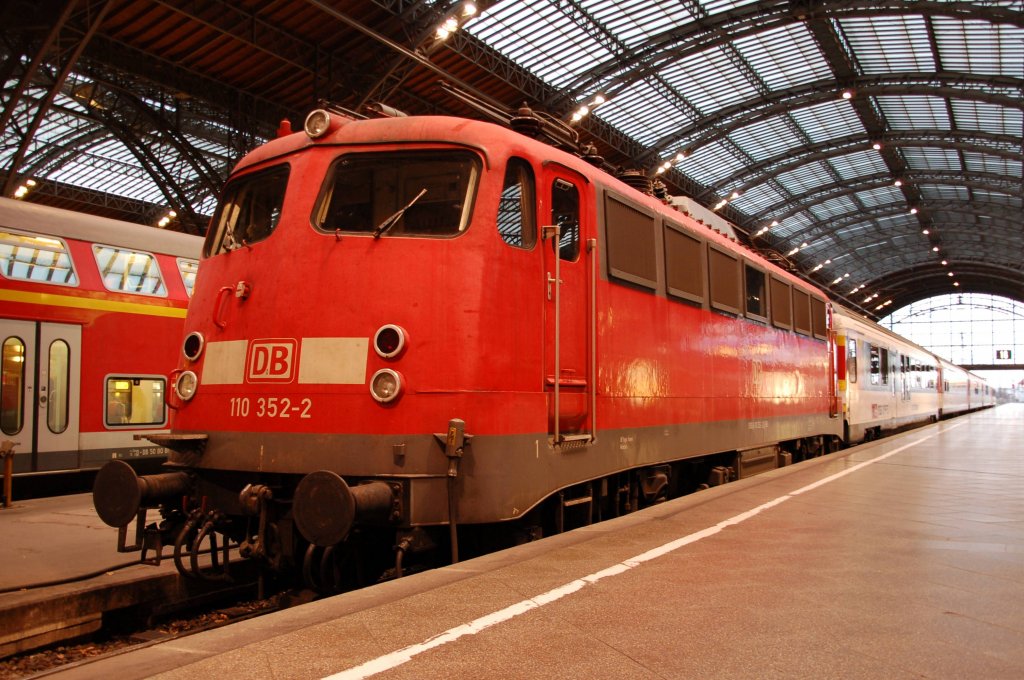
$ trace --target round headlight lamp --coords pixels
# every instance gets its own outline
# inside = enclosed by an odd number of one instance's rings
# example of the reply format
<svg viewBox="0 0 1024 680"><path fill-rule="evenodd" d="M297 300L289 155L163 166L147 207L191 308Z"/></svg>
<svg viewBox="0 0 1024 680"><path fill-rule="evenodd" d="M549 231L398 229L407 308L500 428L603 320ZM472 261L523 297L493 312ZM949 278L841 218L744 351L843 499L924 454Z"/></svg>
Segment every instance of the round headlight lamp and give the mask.
<svg viewBox="0 0 1024 680"><path fill-rule="evenodd" d="M205 340L202 334L197 331L192 331L185 339L183 343L183 353L186 358L191 361L196 361L202 353L205 344Z"/></svg>
<svg viewBox="0 0 1024 680"><path fill-rule="evenodd" d="M306 133L310 138L315 139L322 136L327 133L331 126L331 118L330 113L322 109L316 109L308 114L304 123L304 129Z"/></svg>
<svg viewBox="0 0 1024 680"><path fill-rule="evenodd" d="M378 355L384 358L393 358L401 354L405 347L406 343L406 332L400 327L392 324L388 324L379 328L374 337L374 348Z"/></svg>
<svg viewBox="0 0 1024 680"><path fill-rule="evenodd" d="M371 378L369 387L371 395L374 399L383 404L391 402L398 398L402 391L402 379L399 373L391 369L380 369Z"/></svg>
<svg viewBox="0 0 1024 680"><path fill-rule="evenodd" d="M195 373L191 371L183 371L177 378L175 382L174 389L177 396L183 401L188 401L193 398L197 390L198 384L198 379Z"/></svg>

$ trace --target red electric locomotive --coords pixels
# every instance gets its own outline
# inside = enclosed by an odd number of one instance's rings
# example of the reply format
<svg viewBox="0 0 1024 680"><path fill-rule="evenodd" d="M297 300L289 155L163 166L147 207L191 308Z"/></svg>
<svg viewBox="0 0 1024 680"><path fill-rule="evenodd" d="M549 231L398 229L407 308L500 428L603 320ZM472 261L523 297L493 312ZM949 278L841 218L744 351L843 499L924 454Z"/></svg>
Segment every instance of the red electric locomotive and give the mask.
<svg viewBox="0 0 1024 680"><path fill-rule="evenodd" d="M189 310L182 358L174 378L176 417L172 433L150 438L172 449L170 473L140 478L116 463L103 468L94 492L98 512L111 526L125 526L159 505L162 520L145 528L146 548L173 542L180 570L205 576L195 557L218 538L282 570L302 565L313 581L335 573L339 554L373 553L390 559L434 547L456 559L477 526L515 526L528 537L615 515L690 489L752 474L830 449L841 437L826 295L741 246L575 156L497 125L443 116L357 120L319 109L308 117L304 131L277 138L244 157L227 183L204 248L203 276ZM224 555L210 569L225 569Z"/></svg>
<svg viewBox="0 0 1024 680"><path fill-rule="evenodd" d="M191 285L195 279L202 239L0 197L0 334L3 378L0 393L0 439L13 442L15 475L96 469L113 457L156 470L165 453L161 447L133 439L134 434L167 430L168 420L165 404L167 363L176 360Z"/></svg>

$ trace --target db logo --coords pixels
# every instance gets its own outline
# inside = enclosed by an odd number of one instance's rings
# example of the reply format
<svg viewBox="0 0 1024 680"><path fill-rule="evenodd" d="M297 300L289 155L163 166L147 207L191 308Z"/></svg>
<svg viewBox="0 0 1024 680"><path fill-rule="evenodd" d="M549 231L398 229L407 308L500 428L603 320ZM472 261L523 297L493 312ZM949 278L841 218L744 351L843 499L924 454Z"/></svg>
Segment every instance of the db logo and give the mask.
<svg viewBox="0 0 1024 680"><path fill-rule="evenodd" d="M265 339L251 341L248 351L246 379L251 382L279 382L286 383L292 381L296 359L297 342L293 339Z"/></svg>

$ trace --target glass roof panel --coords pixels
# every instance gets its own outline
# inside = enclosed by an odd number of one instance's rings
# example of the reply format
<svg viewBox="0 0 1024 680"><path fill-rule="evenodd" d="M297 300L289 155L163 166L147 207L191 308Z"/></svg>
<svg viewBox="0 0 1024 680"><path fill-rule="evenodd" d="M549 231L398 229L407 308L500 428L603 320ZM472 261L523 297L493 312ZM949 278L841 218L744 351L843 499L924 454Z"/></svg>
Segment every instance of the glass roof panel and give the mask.
<svg viewBox="0 0 1024 680"><path fill-rule="evenodd" d="M914 130L922 128L937 129L950 129L950 122L947 112L945 99L937 97L918 95L898 96L879 96L875 98L891 128L897 130Z"/></svg>
<svg viewBox="0 0 1024 680"><path fill-rule="evenodd" d="M756 3L761 0L704 0L701 4L706 14L713 14Z"/></svg>
<svg viewBox="0 0 1024 680"><path fill-rule="evenodd" d="M703 184L710 186L717 185L731 177L740 174L747 165L747 161L739 157L732 145L727 142L717 142L703 147L677 165L679 169ZM734 187L728 186L721 189L731 191Z"/></svg>
<svg viewBox="0 0 1024 680"><path fill-rule="evenodd" d="M749 65L756 71L760 80L771 90L782 90L813 81L832 78L832 73L809 31L804 24L791 24L753 35L739 38L732 44Z"/></svg>
<svg viewBox="0 0 1024 680"><path fill-rule="evenodd" d="M796 120L800 127L812 142L821 142L837 137L843 137L856 134L866 135L864 127L849 102L838 99L832 101L792 111L790 115Z"/></svg>
<svg viewBox="0 0 1024 680"><path fill-rule="evenodd" d="M50 174L46 179L129 198L155 203L161 203L165 200L157 187L142 167L137 164L128 149L118 140L111 138L82 154L75 163L66 165Z"/></svg>
<svg viewBox="0 0 1024 680"><path fill-rule="evenodd" d="M762 212L771 205L775 205L785 200L783 195L771 184L761 184L747 190L738 198L730 202L734 207L748 215L759 217Z"/></svg>
<svg viewBox="0 0 1024 680"><path fill-rule="evenodd" d="M965 21L944 17L936 17L932 20L937 44L943 67L948 70L978 74L1009 76L1019 78L1024 72L1024 29L1008 25L994 25L988 22L976 21ZM1016 3L1016 9L1020 11L1020 3Z"/></svg>
<svg viewBox="0 0 1024 680"><path fill-rule="evenodd" d="M681 2L662 0L622 0L618 2L608 2L608 0L581 0L579 4L596 22L606 27L621 41L629 47L635 47L645 42L649 36L655 35L692 21L694 17Z"/></svg>
<svg viewBox="0 0 1024 680"><path fill-rule="evenodd" d="M926 184L916 185L923 199L935 201L945 200L954 201L966 201L970 200L970 193L966 187L948 185Z"/></svg>
<svg viewBox="0 0 1024 680"><path fill-rule="evenodd" d="M513 60L521 66L556 87L572 81L578 72L612 57L612 53L582 28L555 3L548 0L523 0L519 2L497 3L465 26L465 30Z"/></svg>
<svg viewBox="0 0 1024 680"><path fill-rule="evenodd" d="M1020 137L1024 128L1024 113L1019 109L1012 109L983 102L960 100L952 100L951 104L958 129L976 130Z"/></svg>
<svg viewBox="0 0 1024 680"><path fill-rule="evenodd" d="M746 126L731 133L729 137L738 147L744 150L753 161L757 162L783 155L787 151L792 150L794 154L805 142L786 117L778 117L756 125Z"/></svg>
<svg viewBox="0 0 1024 680"><path fill-rule="evenodd" d="M809 207L809 211L819 220L825 220L844 215L851 214L861 211L863 209L849 196L840 196Z"/></svg>
<svg viewBox="0 0 1024 680"><path fill-rule="evenodd" d="M803 194L813 192L825 185L834 183L829 166L823 161L816 161L780 174L776 178L779 184L792 194Z"/></svg>
<svg viewBox="0 0 1024 680"><path fill-rule="evenodd" d="M812 217L804 213L798 213L787 218L776 227L772 228L771 232L776 238L788 239L799 233L810 229L814 224Z"/></svg>
<svg viewBox="0 0 1024 680"><path fill-rule="evenodd" d="M756 89L734 63L727 53L731 48L725 47L717 47L676 62L661 71L661 76L670 84L688 101L704 113L708 113L757 96Z"/></svg>
<svg viewBox="0 0 1024 680"><path fill-rule="evenodd" d="M601 106L594 115L645 145L651 145L663 136L688 123L688 114L675 103L671 102L656 89L647 82L639 81L625 91Z"/></svg>
<svg viewBox="0 0 1024 680"><path fill-rule="evenodd" d="M856 193L857 200L861 202L865 207L870 208L896 203L900 203L905 204L905 198L900 189L890 185L888 186L876 187L863 190Z"/></svg>
<svg viewBox="0 0 1024 680"><path fill-rule="evenodd" d="M837 22L847 42L854 52L857 64L867 76L895 72L909 72L932 73L938 70L931 51L925 19L918 16L879 16L842 19Z"/></svg>
<svg viewBox="0 0 1024 680"><path fill-rule="evenodd" d="M1022 208L1022 199L1018 196L1013 196L999 192L988 191L983 189L973 188L972 193L976 201L981 202L986 202L1018 208Z"/></svg>
<svg viewBox="0 0 1024 680"><path fill-rule="evenodd" d="M929 147L906 147L900 150L910 170L945 170L958 171L962 170L959 153L952 149Z"/></svg>
<svg viewBox="0 0 1024 680"><path fill-rule="evenodd" d="M830 159L830 165L842 178L848 180L860 177L870 176L888 173L889 169L880 153L872 149L868 149L847 154Z"/></svg>
<svg viewBox="0 0 1024 680"><path fill-rule="evenodd" d="M966 169L970 172L992 173L1001 177L1022 177L1022 168L1020 162L990 155L973 152L964 152Z"/></svg>

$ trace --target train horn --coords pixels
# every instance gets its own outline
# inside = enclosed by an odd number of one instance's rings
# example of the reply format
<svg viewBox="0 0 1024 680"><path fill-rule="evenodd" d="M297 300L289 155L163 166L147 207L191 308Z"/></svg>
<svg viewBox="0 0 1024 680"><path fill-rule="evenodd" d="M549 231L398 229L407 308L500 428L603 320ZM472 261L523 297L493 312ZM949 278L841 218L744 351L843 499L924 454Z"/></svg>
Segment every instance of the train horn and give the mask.
<svg viewBox="0 0 1024 680"><path fill-rule="evenodd" d="M184 472L173 472L139 477L130 465L120 460L110 460L97 473L93 489L93 503L99 517L109 526L121 528L136 518L141 507L153 507L161 502L187 493L191 482L189 475Z"/></svg>
<svg viewBox="0 0 1024 680"><path fill-rule="evenodd" d="M390 485L379 481L371 482L350 487L340 476L331 471L321 470L306 475L299 483L295 491L292 511L295 524L304 538L316 546L327 547L335 545L345 539L354 523L358 521L386 520L394 504L394 495Z"/></svg>

